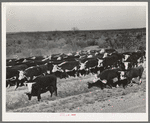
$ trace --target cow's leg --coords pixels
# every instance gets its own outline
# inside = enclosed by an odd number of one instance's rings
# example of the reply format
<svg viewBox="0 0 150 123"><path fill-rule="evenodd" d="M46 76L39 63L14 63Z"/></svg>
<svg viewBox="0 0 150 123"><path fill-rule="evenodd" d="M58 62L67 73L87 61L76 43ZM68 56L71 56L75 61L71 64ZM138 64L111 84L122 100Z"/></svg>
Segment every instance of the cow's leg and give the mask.
<svg viewBox="0 0 150 123"><path fill-rule="evenodd" d="M55 94L57 97L57 87L55 87Z"/></svg>
<svg viewBox="0 0 150 123"><path fill-rule="evenodd" d="M33 95L28 95L28 99L31 100L32 96Z"/></svg>
<svg viewBox="0 0 150 123"><path fill-rule="evenodd" d="M92 75L92 72L89 68L88 73L88 74Z"/></svg>
<svg viewBox="0 0 150 123"><path fill-rule="evenodd" d="M112 90L111 80L109 80L108 79L107 84Z"/></svg>
<svg viewBox="0 0 150 123"><path fill-rule="evenodd" d="M143 84L142 83L141 76L139 76L139 85Z"/></svg>
<svg viewBox="0 0 150 123"><path fill-rule="evenodd" d="M100 86L100 88L103 90L105 86L101 81Z"/></svg>
<svg viewBox="0 0 150 123"><path fill-rule="evenodd" d="M77 71L76 74L76 78L79 77L79 71Z"/></svg>
<svg viewBox="0 0 150 123"><path fill-rule="evenodd" d="M125 89L127 86L128 80L127 82L125 81L122 82L122 87Z"/></svg>
<svg viewBox="0 0 150 123"><path fill-rule="evenodd" d="M53 91L54 93L54 88L51 86L50 85L49 90L52 98Z"/></svg>
<svg viewBox="0 0 150 123"><path fill-rule="evenodd" d="M10 88L10 84L7 84L6 87L9 88Z"/></svg>
<svg viewBox="0 0 150 123"><path fill-rule="evenodd" d="M8 82L6 82L6 89L8 86Z"/></svg>
<svg viewBox="0 0 150 123"><path fill-rule="evenodd" d="M60 73L60 79L64 79L63 78L62 74L64 73Z"/></svg>
<svg viewBox="0 0 150 123"><path fill-rule="evenodd" d="M128 79L128 82L129 86L133 86L133 84L132 79Z"/></svg>
<svg viewBox="0 0 150 123"><path fill-rule="evenodd" d="M26 93L27 97L28 95L28 100L31 100L32 96L30 93Z"/></svg>
<svg viewBox="0 0 150 123"><path fill-rule="evenodd" d="M126 86L123 82L123 87L124 89L128 86L127 85Z"/></svg>
<svg viewBox="0 0 150 123"><path fill-rule="evenodd" d="M38 92L38 97L37 95L38 100L39 102L41 98L40 93L41 95L41 89L39 89Z"/></svg>
<svg viewBox="0 0 150 123"><path fill-rule="evenodd" d="M16 82L15 85L15 91L19 86L19 82Z"/></svg>

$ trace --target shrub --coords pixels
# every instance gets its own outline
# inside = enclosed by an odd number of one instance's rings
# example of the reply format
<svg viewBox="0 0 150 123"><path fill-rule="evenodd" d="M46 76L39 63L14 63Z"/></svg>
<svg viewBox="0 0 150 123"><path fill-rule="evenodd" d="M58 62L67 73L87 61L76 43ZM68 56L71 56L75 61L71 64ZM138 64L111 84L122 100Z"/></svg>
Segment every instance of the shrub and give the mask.
<svg viewBox="0 0 150 123"><path fill-rule="evenodd" d="M82 48L89 46L86 44L88 43L83 41L79 41L75 43L78 44L76 45Z"/></svg>
<svg viewBox="0 0 150 123"><path fill-rule="evenodd" d="M94 46L96 44L94 39L87 41L87 45L90 46Z"/></svg>
<svg viewBox="0 0 150 123"><path fill-rule="evenodd" d="M58 47L56 46L58 45L54 42L48 42L47 47L50 49Z"/></svg>

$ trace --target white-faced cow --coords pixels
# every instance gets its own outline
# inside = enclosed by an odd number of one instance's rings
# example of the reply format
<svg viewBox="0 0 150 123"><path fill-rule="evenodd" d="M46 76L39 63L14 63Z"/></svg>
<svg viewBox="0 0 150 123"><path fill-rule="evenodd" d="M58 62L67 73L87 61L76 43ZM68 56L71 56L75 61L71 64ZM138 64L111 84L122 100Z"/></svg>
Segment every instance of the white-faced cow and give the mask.
<svg viewBox="0 0 150 123"><path fill-rule="evenodd" d="M28 87L28 92L24 93L28 96L28 98L30 101L32 96L37 96L38 101L40 101L41 97L41 94L46 92L49 91L50 91L51 96L51 98L54 91L56 96L57 96L57 80L56 76L52 75L45 75L47 76L38 77L33 81L35 82L27 83L26 83Z"/></svg>

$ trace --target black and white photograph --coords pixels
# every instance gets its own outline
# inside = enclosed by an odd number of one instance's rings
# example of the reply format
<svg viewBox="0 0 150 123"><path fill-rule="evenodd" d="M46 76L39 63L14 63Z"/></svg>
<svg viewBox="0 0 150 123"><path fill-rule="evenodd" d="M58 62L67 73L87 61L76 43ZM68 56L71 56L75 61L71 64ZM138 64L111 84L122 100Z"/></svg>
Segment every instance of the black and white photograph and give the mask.
<svg viewBox="0 0 150 123"><path fill-rule="evenodd" d="M2 120L5 121L148 121L148 2L3 2L2 5Z"/></svg>

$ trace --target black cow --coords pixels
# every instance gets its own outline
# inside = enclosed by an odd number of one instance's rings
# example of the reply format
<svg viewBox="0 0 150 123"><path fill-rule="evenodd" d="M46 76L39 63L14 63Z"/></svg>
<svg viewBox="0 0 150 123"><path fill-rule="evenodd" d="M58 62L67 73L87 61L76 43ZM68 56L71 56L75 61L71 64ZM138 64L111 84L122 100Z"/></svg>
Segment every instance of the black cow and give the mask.
<svg viewBox="0 0 150 123"><path fill-rule="evenodd" d="M50 60L61 60L62 58L61 54L62 55L63 54L58 53L60 54L53 54L50 56L49 57Z"/></svg>
<svg viewBox="0 0 150 123"><path fill-rule="evenodd" d="M19 71L18 70L7 67L6 70L6 87L9 86L11 86L16 85L17 87L18 83ZM16 86L15 90L17 88Z"/></svg>
<svg viewBox="0 0 150 123"><path fill-rule="evenodd" d="M6 66L13 66L17 63L16 62L15 63L16 59L7 59L6 62Z"/></svg>
<svg viewBox="0 0 150 123"><path fill-rule="evenodd" d="M78 74L79 62L77 61L67 61L63 62L61 64L55 65L54 66L52 72L54 73L58 71L62 72L62 74L63 72L65 76L68 72L68 74L75 77L75 74Z"/></svg>
<svg viewBox="0 0 150 123"><path fill-rule="evenodd" d="M27 67L30 67L38 65L32 60L25 60L25 61L21 63L17 63L14 65L27 65Z"/></svg>
<svg viewBox="0 0 150 123"><path fill-rule="evenodd" d="M20 71L19 78L19 80L21 80L25 78L27 78L28 81L34 80L33 79L34 76L38 76L44 73L41 72L43 72L39 66L32 66L34 67L30 67L24 70L25 71Z"/></svg>
<svg viewBox="0 0 150 123"><path fill-rule="evenodd" d="M42 60L46 58L48 56L34 56L26 58L28 60Z"/></svg>
<svg viewBox="0 0 150 123"><path fill-rule="evenodd" d="M19 64L21 65L17 65L10 67L13 69L20 70L24 70L28 68L28 66L24 64Z"/></svg>
<svg viewBox="0 0 150 123"><path fill-rule="evenodd" d="M114 80L115 82L120 80L120 73L118 71L122 69L119 68L117 69L107 69L103 71L99 74L97 75L97 79L98 77L101 81L109 86L110 86L111 89L113 85Z"/></svg>
<svg viewBox="0 0 150 123"><path fill-rule="evenodd" d="M121 71L121 79L127 79L128 81L128 85L130 82L132 86L132 79L135 78L139 77L139 84L143 83L142 82L141 79L144 69L142 65L141 65L138 67L129 69L126 71Z"/></svg>
<svg viewBox="0 0 150 123"><path fill-rule="evenodd" d="M49 61L48 65L47 63L48 69L49 74L50 74L54 73L52 72L53 70L54 65L57 65L62 63L63 62L65 61L61 60L56 60L52 61L53 60Z"/></svg>
<svg viewBox="0 0 150 123"><path fill-rule="evenodd" d="M39 65L38 67L40 68L40 73L44 74L45 76L47 74L48 68L48 64L47 63L43 65Z"/></svg>
<svg viewBox="0 0 150 123"><path fill-rule="evenodd" d="M16 59L15 61L16 65L17 63L21 63L26 59L24 58L19 58L21 59Z"/></svg>
<svg viewBox="0 0 150 123"><path fill-rule="evenodd" d="M89 89L94 86L101 88L103 90L104 87L106 87L106 84L103 83L99 80L93 83L89 83L88 81L87 85L88 83L88 89Z"/></svg>
<svg viewBox="0 0 150 123"><path fill-rule="evenodd" d="M105 70L106 69L110 67L115 67L113 66L117 67L118 61L120 58L118 55L115 54L104 58L103 62L103 66Z"/></svg>
<svg viewBox="0 0 150 123"><path fill-rule="evenodd" d="M139 50L136 52L139 57L140 57L140 61L138 62L143 63L144 61L145 58L146 60L146 55L145 57L146 53L144 50Z"/></svg>
<svg viewBox="0 0 150 123"><path fill-rule="evenodd" d="M23 85L24 81L23 80L25 79L20 80L19 77L20 71L24 70L24 69L28 67L25 65L17 65L12 67L7 67L6 70L6 88L7 86L11 86L15 85L15 87L16 85L15 90L20 86L23 86L24 84Z"/></svg>
<svg viewBox="0 0 150 123"><path fill-rule="evenodd" d="M38 101L40 101L41 97L40 94L42 93L46 93L44 92L50 91L51 96L51 98L54 91L56 96L57 96L57 80L56 76L52 75L45 75L47 76L38 77L35 79L33 83L27 83L29 91L29 92L26 93L27 96L28 94L28 98L30 101L32 96L37 96Z"/></svg>
<svg viewBox="0 0 150 123"><path fill-rule="evenodd" d="M82 71L83 71L83 70L88 72L91 73L96 73L98 69L97 69L99 62L98 63L99 60L95 58L89 58L91 59L87 58L80 61L80 66L79 70Z"/></svg>
<svg viewBox="0 0 150 123"><path fill-rule="evenodd" d="M126 68L127 69L133 67L137 67L139 62L140 64L142 62L143 64L143 55L144 53L140 51L136 52L133 52L123 53L124 57L123 63L124 61ZM130 67L127 66L130 64Z"/></svg>
<svg viewBox="0 0 150 123"><path fill-rule="evenodd" d="M40 60L34 60L34 63L37 65L41 65L45 64L49 62L48 58L47 60L42 60L44 61Z"/></svg>
<svg viewBox="0 0 150 123"><path fill-rule="evenodd" d="M111 53L118 52L114 49L105 49L105 52L107 53Z"/></svg>

